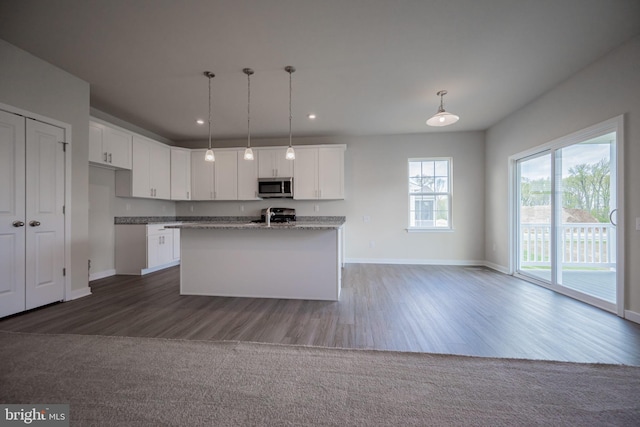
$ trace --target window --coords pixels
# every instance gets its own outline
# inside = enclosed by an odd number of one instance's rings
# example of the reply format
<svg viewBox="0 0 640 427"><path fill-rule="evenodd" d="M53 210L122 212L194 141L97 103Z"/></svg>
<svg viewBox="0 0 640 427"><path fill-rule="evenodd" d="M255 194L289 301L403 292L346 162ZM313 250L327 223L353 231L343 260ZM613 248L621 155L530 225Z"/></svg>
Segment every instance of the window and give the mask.
<svg viewBox="0 0 640 427"><path fill-rule="evenodd" d="M427 158L425 159L409 159L409 229L451 229L451 158Z"/></svg>

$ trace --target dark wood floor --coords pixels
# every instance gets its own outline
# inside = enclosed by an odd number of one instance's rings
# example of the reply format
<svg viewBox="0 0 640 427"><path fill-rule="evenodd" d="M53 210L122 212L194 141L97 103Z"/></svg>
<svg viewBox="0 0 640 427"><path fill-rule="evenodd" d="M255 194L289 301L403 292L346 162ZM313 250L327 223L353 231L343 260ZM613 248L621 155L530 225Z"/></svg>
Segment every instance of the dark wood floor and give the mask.
<svg viewBox="0 0 640 427"><path fill-rule="evenodd" d="M0 330L45 333L93 334L211 340L237 340L352 348L365 348L502 357L627 364L640 365L640 325L526 282L480 267L425 266L350 264L343 271L343 288L340 302L186 296L179 296L179 266L142 277L116 276L91 282L93 295L78 300L53 305L0 320Z"/></svg>

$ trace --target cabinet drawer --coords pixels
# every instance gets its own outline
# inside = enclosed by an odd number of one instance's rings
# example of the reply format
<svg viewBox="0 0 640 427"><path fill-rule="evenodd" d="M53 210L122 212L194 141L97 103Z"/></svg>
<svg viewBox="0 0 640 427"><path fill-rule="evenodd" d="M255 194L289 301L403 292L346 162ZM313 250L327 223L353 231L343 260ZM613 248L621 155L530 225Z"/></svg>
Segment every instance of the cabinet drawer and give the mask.
<svg viewBox="0 0 640 427"><path fill-rule="evenodd" d="M161 233L165 231L165 225L167 224L151 224L147 225L147 235L149 236Z"/></svg>

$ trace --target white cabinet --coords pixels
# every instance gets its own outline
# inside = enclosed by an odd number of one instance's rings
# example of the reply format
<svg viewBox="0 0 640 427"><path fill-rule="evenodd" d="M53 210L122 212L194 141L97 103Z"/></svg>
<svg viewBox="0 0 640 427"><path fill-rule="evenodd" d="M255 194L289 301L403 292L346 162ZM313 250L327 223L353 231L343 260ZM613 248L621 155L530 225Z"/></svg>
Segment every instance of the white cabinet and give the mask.
<svg viewBox="0 0 640 427"><path fill-rule="evenodd" d="M205 150L193 150L191 153L191 176L192 200L238 200L238 158L239 150L234 149L232 150L214 150L215 158L215 162L208 162L204 160Z"/></svg>
<svg viewBox="0 0 640 427"><path fill-rule="evenodd" d="M191 180L192 200L214 200L214 162L205 161L205 154L206 150L191 150Z"/></svg>
<svg viewBox="0 0 640 427"><path fill-rule="evenodd" d="M135 275L141 275L180 264L180 230L164 228L167 224L117 224L115 236L116 268L116 274Z"/></svg>
<svg viewBox="0 0 640 427"><path fill-rule="evenodd" d="M254 150L257 154L258 164L258 177L262 178L277 177L293 177L293 160L287 160L285 156L287 148L280 147L278 148L261 148Z"/></svg>
<svg viewBox="0 0 640 427"><path fill-rule="evenodd" d="M336 199L344 199L344 152L346 147L342 145L334 146L312 147L302 147L296 148L296 157L294 165L294 198L299 200Z"/></svg>
<svg viewBox="0 0 640 427"><path fill-rule="evenodd" d="M238 177L238 150L226 151L221 151L215 150L214 181L214 196L215 200L238 200L238 189L237 185Z"/></svg>
<svg viewBox="0 0 640 427"><path fill-rule="evenodd" d="M179 148L172 147L170 148L171 166L171 183L170 188L171 200L191 200L191 154L189 149Z"/></svg>
<svg viewBox="0 0 640 427"><path fill-rule="evenodd" d="M132 134L118 128L94 121L89 122L90 129L89 140L89 161L94 164L102 166L106 166L118 169L132 169Z"/></svg>
<svg viewBox="0 0 640 427"><path fill-rule="evenodd" d="M116 170L116 196L123 197L132 197L153 198L169 200L170 196L171 173L170 164L170 150L168 146L134 134L132 145L132 171Z"/></svg>
<svg viewBox="0 0 640 427"><path fill-rule="evenodd" d="M238 150L238 173L237 184L238 200L259 200L258 195L258 164L257 160L244 160L244 150Z"/></svg>

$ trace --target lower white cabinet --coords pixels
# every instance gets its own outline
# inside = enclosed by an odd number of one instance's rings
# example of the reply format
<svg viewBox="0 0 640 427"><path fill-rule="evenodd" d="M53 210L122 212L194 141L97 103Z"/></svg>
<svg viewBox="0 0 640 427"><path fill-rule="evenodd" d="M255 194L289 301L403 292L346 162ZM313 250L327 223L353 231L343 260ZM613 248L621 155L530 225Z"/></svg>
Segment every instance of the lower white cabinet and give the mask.
<svg viewBox="0 0 640 427"><path fill-rule="evenodd" d="M165 229L166 224L115 224L115 254L116 274L131 275L142 275L176 265L180 264L180 229Z"/></svg>

